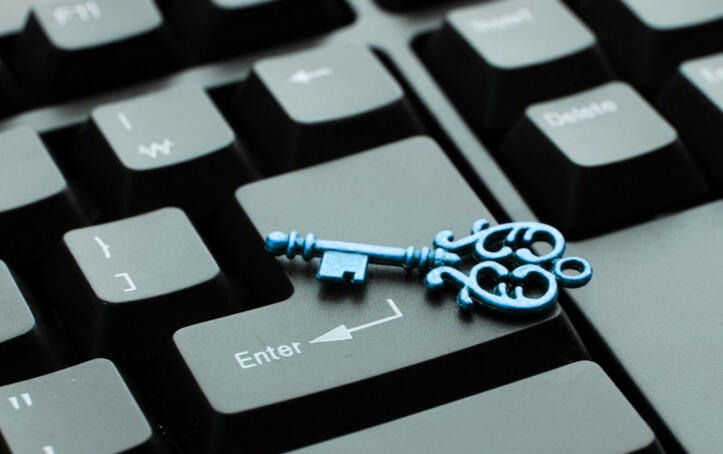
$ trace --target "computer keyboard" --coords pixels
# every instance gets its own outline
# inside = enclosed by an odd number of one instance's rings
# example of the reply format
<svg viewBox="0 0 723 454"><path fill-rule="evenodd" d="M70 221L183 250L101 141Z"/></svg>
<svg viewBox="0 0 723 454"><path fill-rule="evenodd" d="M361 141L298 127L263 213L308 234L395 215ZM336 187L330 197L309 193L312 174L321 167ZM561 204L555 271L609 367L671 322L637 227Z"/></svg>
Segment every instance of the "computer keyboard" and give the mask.
<svg viewBox="0 0 723 454"><path fill-rule="evenodd" d="M723 453L723 349L721 293L723 158L723 1L713 0L2 0L0 7L0 454L198 454L274 452L547 453ZM264 249L264 236L274 231L313 233L322 238L398 247L429 246L441 229L463 235L478 218L497 223L540 220L559 228L569 240L568 252L591 261L596 274L587 287L559 294L559 304L542 314L515 317L482 309L460 311L453 292L429 292L421 282L425 271L369 265L364 284L320 283L315 262L278 258Z"/></svg>

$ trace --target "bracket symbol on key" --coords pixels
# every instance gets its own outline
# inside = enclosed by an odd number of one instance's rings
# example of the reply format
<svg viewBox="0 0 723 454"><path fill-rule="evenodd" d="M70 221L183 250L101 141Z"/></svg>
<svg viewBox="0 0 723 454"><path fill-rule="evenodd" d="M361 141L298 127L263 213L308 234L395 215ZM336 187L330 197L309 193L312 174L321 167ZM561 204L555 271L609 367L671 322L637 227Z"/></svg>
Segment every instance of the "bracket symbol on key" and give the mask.
<svg viewBox="0 0 723 454"><path fill-rule="evenodd" d="M419 248L410 247L402 248L317 239L315 235L311 233L302 238L296 231L287 233L277 231L268 235L265 243L267 251L277 256L284 255L292 260L298 253L306 262L315 257L321 257L321 262L317 275L318 280L333 282L340 282L349 281L355 284L359 284L365 281L367 268L369 263L397 266L401 266L407 269L416 269L426 270L442 266L458 266L462 259L456 254L440 248L432 249L427 247Z"/></svg>

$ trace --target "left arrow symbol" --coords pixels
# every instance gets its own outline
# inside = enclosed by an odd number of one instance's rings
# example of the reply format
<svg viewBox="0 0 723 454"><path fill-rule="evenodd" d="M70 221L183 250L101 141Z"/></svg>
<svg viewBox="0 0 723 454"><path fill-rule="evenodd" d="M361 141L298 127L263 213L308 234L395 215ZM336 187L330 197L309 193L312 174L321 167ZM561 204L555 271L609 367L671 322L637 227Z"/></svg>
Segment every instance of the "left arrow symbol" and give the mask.
<svg viewBox="0 0 723 454"><path fill-rule="evenodd" d="M320 343L341 341L353 339L352 333L378 325L403 317L403 315L392 299L387 299L387 302L394 312L394 315L372 322L351 328L347 328L345 325L341 325L322 335L309 342L311 343Z"/></svg>
<svg viewBox="0 0 723 454"><path fill-rule="evenodd" d="M332 68L327 67L310 70L299 70L292 74L289 79L292 83L303 84L309 84L315 79L332 75Z"/></svg>

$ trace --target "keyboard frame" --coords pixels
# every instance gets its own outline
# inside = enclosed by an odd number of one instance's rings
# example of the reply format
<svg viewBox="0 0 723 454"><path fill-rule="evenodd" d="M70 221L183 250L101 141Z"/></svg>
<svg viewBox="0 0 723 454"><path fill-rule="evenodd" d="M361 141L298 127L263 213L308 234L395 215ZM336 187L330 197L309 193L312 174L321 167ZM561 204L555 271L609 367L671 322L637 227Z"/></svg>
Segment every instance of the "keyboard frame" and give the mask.
<svg viewBox="0 0 723 454"><path fill-rule="evenodd" d="M443 0L408 11L393 11L383 8L374 0L344 0L356 16L350 24L317 36L187 68L169 76L75 100L29 110L0 119L0 131L21 126L33 128L46 140L55 133L77 129L87 120L92 109L101 105L185 83L197 84L211 94L228 91L247 78L253 63L264 58L339 43L357 42L365 44L374 50L403 86L415 109L422 117L431 137L437 141L469 184L500 223L515 220L539 220L534 212L479 137L465 120L415 50L415 46L423 36L439 29L447 12L456 8L479 3L483 0ZM563 293L561 303L586 345L602 346L591 355L607 372L634 406L648 421L662 445L674 451L682 449L667 427L644 398L637 391L633 382L591 327L574 308ZM569 6L573 1L559 0Z"/></svg>
<svg viewBox="0 0 723 454"><path fill-rule="evenodd" d="M437 140L462 174L500 222L515 219L537 220L534 213L477 136L465 121L415 51L414 43L422 36L439 28L446 12L457 7L476 3L476 0L446 1L412 11L394 12L385 9L373 0L345 0L354 12L355 18L351 24L321 35L223 60L198 65L165 77L72 101L30 110L0 120L0 131L19 126L29 127L44 135L82 125L97 106L184 83L198 84L211 93L230 87L242 81L248 76L251 65L263 58L336 43L357 42L369 45L400 80L419 113L427 119L430 135Z"/></svg>

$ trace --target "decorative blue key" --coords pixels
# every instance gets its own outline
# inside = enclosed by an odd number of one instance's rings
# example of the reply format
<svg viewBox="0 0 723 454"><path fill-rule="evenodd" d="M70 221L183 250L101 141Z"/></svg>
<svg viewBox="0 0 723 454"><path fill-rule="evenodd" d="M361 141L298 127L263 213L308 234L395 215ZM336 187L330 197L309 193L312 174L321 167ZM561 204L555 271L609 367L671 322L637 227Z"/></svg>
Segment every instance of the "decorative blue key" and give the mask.
<svg viewBox="0 0 723 454"><path fill-rule="evenodd" d="M316 239L314 234L309 233L303 239L297 232L293 231L288 234L276 231L268 235L265 243L267 251L277 256L284 255L290 259L294 258L298 253L306 262L315 257L321 257L321 262L317 275L318 280L337 282L341 282L349 280L353 283L358 284L365 281L367 267L369 263L399 266L409 269L417 268L424 271L441 266L457 267L462 260L457 254L445 250L441 248L433 249L426 247L419 249L413 247L401 248Z"/></svg>

